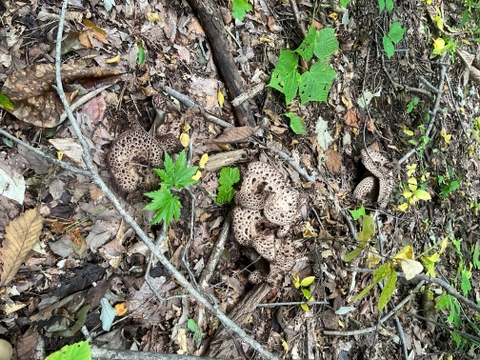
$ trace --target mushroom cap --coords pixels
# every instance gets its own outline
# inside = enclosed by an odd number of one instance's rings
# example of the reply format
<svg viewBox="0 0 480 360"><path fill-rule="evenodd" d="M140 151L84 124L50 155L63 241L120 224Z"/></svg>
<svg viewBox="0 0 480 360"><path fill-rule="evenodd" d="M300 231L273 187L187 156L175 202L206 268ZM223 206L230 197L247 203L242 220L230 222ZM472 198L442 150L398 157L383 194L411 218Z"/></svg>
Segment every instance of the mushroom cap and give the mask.
<svg viewBox="0 0 480 360"><path fill-rule="evenodd" d="M13 352L11 344L7 341L3 339L0 339L0 360L9 360L12 358L12 354Z"/></svg>
<svg viewBox="0 0 480 360"><path fill-rule="evenodd" d="M163 165L163 149L158 142L153 139L149 134L142 130L138 129L133 129L123 133L114 141L107 159L111 173L117 186L122 190L126 192L132 192L139 188L148 181L152 174L151 167L159 167Z"/></svg>

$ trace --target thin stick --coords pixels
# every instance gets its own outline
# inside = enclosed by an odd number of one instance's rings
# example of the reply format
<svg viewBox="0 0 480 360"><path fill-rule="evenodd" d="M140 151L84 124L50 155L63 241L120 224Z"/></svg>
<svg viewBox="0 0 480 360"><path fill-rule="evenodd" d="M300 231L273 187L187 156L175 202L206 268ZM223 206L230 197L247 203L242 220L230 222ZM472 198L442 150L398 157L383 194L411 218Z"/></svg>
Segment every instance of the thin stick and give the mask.
<svg viewBox="0 0 480 360"><path fill-rule="evenodd" d="M266 359L277 359L274 355L269 352L253 339L221 311L216 304L212 304L190 284L187 280L168 260L157 248L131 215L127 213L121 203L100 177L96 171L90 154L88 145L75 119L67 101L63 88L60 69L61 61L61 42L68 0L64 0L60 19L58 27L55 62L56 72L57 92L61 100L73 128L84 150L82 156L88 169L92 180L112 203L119 213L132 228L149 249L159 260L166 269L173 275L180 285L184 287L196 300L204 306L225 325L238 335L249 345Z"/></svg>

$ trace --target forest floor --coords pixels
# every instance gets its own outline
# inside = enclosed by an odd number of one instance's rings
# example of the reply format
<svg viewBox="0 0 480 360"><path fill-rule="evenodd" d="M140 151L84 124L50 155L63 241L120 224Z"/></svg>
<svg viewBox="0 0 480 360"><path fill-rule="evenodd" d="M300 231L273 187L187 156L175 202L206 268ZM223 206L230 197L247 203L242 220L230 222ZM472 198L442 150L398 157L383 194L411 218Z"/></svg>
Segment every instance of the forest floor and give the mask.
<svg viewBox="0 0 480 360"><path fill-rule="evenodd" d="M273 358L295 359L480 359L479 307L480 299L480 134L479 93L480 26L474 22L479 10L467 1L394 1L392 11L378 9L381 1L353 0L344 9L334 2L288 1L254 0L242 21L234 20L230 1L217 0L237 70L246 89L268 84L282 50L299 48L308 29L333 29L339 46L327 63L337 73L325 102L302 102L298 94L286 105L285 96L270 86L263 87L247 100L255 128L238 121L215 59L215 50L190 5L194 0L118 1L108 12L102 1L73 0L68 8L62 44L62 62L73 83L67 89L73 101L105 85L101 92L72 112L89 147L95 169L151 240L160 240L159 250L208 303L186 288L174 273L155 257L97 183L88 176L76 131L69 121L59 122L64 109L53 90L55 47L61 3L43 0L28 2L5 0L0 2L0 94L8 94L16 110L0 111L0 169L5 180L0 186L0 239L2 254L0 336L13 345L15 359L41 359L67 345L89 338L92 350L106 348L133 359L127 349L155 353L246 359L267 358L233 328L221 335L222 323L207 307L213 302ZM156 116L151 96L165 93L185 113L185 96L203 110L188 114L187 144L192 165L198 166L203 154L210 156L197 184L176 193L182 206L179 219L172 222L165 233L159 225L150 226L153 213L144 209L149 202L143 190L122 192L106 164L113 140L136 122L148 130ZM218 205L219 171L222 166L239 167L244 177L247 164L256 161L272 164L309 205L303 220L296 223L295 263L278 284L249 284L248 275L260 266L252 249L239 245L230 230L232 201ZM369 169L359 154L368 147L372 154L382 154L380 192L393 183L383 205L376 196L361 202L352 194ZM11 244L21 235L13 229L22 218L26 224L30 213L41 219L41 233L26 253ZM212 141L223 133L222 126L206 120L205 111L235 127L229 145ZM303 134L293 133L286 112L296 113L306 126ZM48 155L76 168L70 169L47 162ZM395 22L407 31L398 37L390 31ZM307 71L313 62L301 58L300 73ZM376 279L376 283L360 300L356 297ZM219 154L234 154L214 166ZM44 155L35 154L27 145L41 150ZM173 99L171 89L183 95ZM311 293L309 306L301 305ZM6 262L9 253L19 254Z"/></svg>

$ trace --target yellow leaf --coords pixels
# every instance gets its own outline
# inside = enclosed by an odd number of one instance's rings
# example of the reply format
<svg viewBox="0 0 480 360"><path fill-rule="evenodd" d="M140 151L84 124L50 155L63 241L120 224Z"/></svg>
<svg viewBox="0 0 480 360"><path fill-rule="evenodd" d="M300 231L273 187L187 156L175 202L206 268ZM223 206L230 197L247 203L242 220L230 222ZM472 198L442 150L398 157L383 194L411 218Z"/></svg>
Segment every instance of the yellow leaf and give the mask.
<svg viewBox="0 0 480 360"><path fill-rule="evenodd" d="M158 13L153 13L149 12L148 14L147 12L147 19L150 23L151 22L161 21L161 18L160 18Z"/></svg>
<svg viewBox="0 0 480 360"><path fill-rule="evenodd" d="M414 135L413 131L410 130L405 127L404 126L403 131L404 133L409 136L413 136Z"/></svg>
<svg viewBox="0 0 480 360"><path fill-rule="evenodd" d="M199 162L199 168L203 169L205 166L209 158L207 153L204 153L201 158Z"/></svg>
<svg viewBox="0 0 480 360"><path fill-rule="evenodd" d="M407 199L413 196L413 193L412 192L408 190L404 190L402 194L406 199Z"/></svg>
<svg viewBox="0 0 480 360"><path fill-rule="evenodd" d="M123 316L127 313L127 309L126 304L127 303L123 302L115 305L116 312L116 316Z"/></svg>
<svg viewBox="0 0 480 360"><path fill-rule="evenodd" d="M294 286L294 287L298 289L300 286L300 280L298 275L297 274L293 274L295 275L292 275L292 282Z"/></svg>
<svg viewBox="0 0 480 360"><path fill-rule="evenodd" d="M402 203L404 204L399 205L397 208L398 211L402 211L402 212L407 210L409 206L407 203Z"/></svg>
<svg viewBox="0 0 480 360"><path fill-rule="evenodd" d="M430 256L424 258L426 259L426 260L432 263L434 263L438 261L439 257L439 253L435 253Z"/></svg>
<svg viewBox="0 0 480 360"><path fill-rule="evenodd" d="M303 309L306 313L309 309L308 305L304 304L302 304L300 305L302 309Z"/></svg>
<svg viewBox="0 0 480 360"><path fill-rule="evenodd" d="M183 127L183 132L189 132L191 128L189 124L187 123L185 123Z"/></svg>
<svg viewBox="0 0 480 360"><path fill-rule="evenodd" d="M117 63L119 62L121 58L120 55L118 55L114 57L106 60L105 62L109 64L113 63Z"/></svg>
<svg viewBox="0 0 480 360"><path fill-rule="evenodd" d="M181 144L184 148L188 147L190 142L190 138L188 134L186 133L182 133L180 136L180 142Z"/></svg>
<svg viewBox="0 0 480 360"><path fill-rule="evenodd" d="M200 171L197 171L192 177L192 179L197 181L201 178L202 174Z"/></svg>
<svg viewBox="0 0 480 360"><path fill-rule="evenodd" d="M444 28L443 24L444 25L442 17L440 15L435 17L432 20L436 25L439 30L443 31L443 26Z"/></svg>
<svg viewBox="0 0 480 360"><path fill-rule="evenodd" d="M338 19L338 14L336 13L332 13L328 15L329 18L335 21Z"/></svg>
<svg viewBox="0 0 480 360"><path fill-rule="evenodd" d="M219 104L220 108L223 108L224 102L224 97L223 93L219 90L217 94L217 100Z"/></svg>
<svg viewBox="0 0 480 360"><path fill-rule="evenodd" d="M381 260L381 258L378 254L378 252L374 247L370 246L369 249L367 257L366 263L367 267L371 269L372 268L376 266Z"/></svg>
<svg viewBox="0 0 480 360"><path fill-rule="evenodd" d="M345 328L345 326L343 322L342 322L339 318L338 323L341 328Z"/></svg>
<svg viewBox="0 0 480 360"><path fill-rule="evenodd" d="M282 346L285 352L288 352L289 350L289 346L287 342L283 339L281 339Z"/></svg>
<svg viewBox="0 0 480 360"><path fill-rule="evenodd" d="M413 259L413 250L412 246L408 245L404 247L403 248L399 253L397 253L394 257L394 259Z"/></svg>
<svg viewBox="0 0 480 360"><path fill-rule="evenodd" d="M57 154L57 159L61 161L63 159L64 153L63 151L58 151Z"/></svg>
<svg viewBox="0 0 480 360"><path fill-rule="evenodd" d="M431 198L430 194L426 191L421 189L418 189L414 191L414 196L419 199L424 201L431 200Z"/></svg>
<svg viewBox="0 0 480 360"><path fill-rule="evenodd" d="M442 38L438 38L434 40L434 44L433 45L435 50L439 51L440 52L445 46L445 42Z"/></svg>
<svg viewBox="0 0 480 360"><path fill-rule="evenodd" d="M414 278L417 274L420 274L423 270L424 269L423 265L419 262L415 260L407 259L400 259L400 265L404 274L406 280L410 280Z"/></svg>
<svg viewBox="0 0 480 360"><path fill-rule="evenodd" d="M39 239L43 226L43 220L37 208L26 211L15 219L13 219L5 229L5 236L2 245L0 261L3 265L0 275L0 287L8 284L15 276L22 263L26 260L31 250Z"/></svg>
<svg viewBox="0 0 480 360"><path fill-rule="evenodd" d="M315 276L311 276L304 278L300 283L300 284L302 287L306 287L311 285L315 279Z"/></svg>
<svg viewBox="0 0 480 360"><path fill-rule="evenodd" d="M448 239L446 236L442 241L441 247L439 251L440 254L443 253L443 252L446 248L448 244Z"/></svg>
<svg viewBox="0 0 480 360"><path fill-rule="evenodd" d="M405 166L407 167L407 174L410 178L412 174L416 171L417 165L418 164L411 164L413 165L409 165Z"/></svg>
<svg viewBox="0 0 480 360"><path fill-rule="evenodd" d="M452 135L451 134L447 134L445 129L442 128L441 133L441 135L446 143L446 144L450 144L451 139Z"/></svg>

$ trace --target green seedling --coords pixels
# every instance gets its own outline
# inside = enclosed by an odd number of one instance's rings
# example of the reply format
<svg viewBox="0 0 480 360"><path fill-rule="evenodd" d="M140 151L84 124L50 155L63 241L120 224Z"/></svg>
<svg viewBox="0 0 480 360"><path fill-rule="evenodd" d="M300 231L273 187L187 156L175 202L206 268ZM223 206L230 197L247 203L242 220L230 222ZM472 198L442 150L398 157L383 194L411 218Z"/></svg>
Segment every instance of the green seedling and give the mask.
<svg viewBox="0 0 480 360"><path fill-rule="evenodd" d="M179 190L190 186L197 182L193 177L197 171L198 166L189 167L187 161L185 151L181 151L175 163L168 154L165 154L164 169L154 169L162 180L160 183L160 189L155 191L149 192L144 195L153 199L144 209L157 211L151 223L153 225L164 221L167 228L173 219L178 220L180 215L180 211L182 207L178 196L173 195L172 190Z"/></svg>
<svg viewBox="0 0 480 360"><path fill-rule="evenodd" d="M298 275L293 275L292 280L293 285L302 292L303 297L305 298L307 302L315 301L310 291L310 287L313 283L315 279L315 277L314 276L310 276L305 278L301 280L299 279ZM306 311L310 310L307 304L301 304L301 308L305 311Z"/></svg>
<svg viewBox="0 0 480 360"><path fill-rule="evenodd" d="M200 347L202 340L202 335L200 327L196 322L194 319L188 319L187 324L188 329L192 332L193 339L195 344L195 347L198 349Z"/></svg>
<svg viewBox="0 0 480 360"><path fill-rule="evenodd" d="M248 3L248 0L233 0L232 3L232 14L234 18L240 21L242 21L245 16L247 11L251 11L252 10L252 6Z"/></svg>
<svg viewBox="0 0 480 360"><path fill-rule="evenodd" d="M356 221L362 218L362 230L357 233L358 246L353 250L345 255L343 259L345 262L349 262L358 257L368 244L369 240L372 239L375 234L375 228L374 219L370 216L366 214L365 209L362 205L359 209L355 210L351 210L350 212L354 220Z"/></svg>
<svg viewBox="0 0 480 360"><path fill-rule="evenodd" d="M393 10L394 7L393 0L378 0L378 1L380 12L384 11L385 9L386 8L389 12Z"/></svg>
<svg viewBox="0 0 480 360"><path fill-rule="evenodd" d="M233 198L235 191L233 187L240 179L240 172L238 168L223 167L220 172L220 176L218 180L219 184L217 198L216 203L221 204L226 202L230 202Z"/></svg>
<svg viewBox="0 0 480 360"><path fill-rule="evenodd" d="M418 97L414 97L407 105L406 112L408 114L412 112L414 108L418 105L419 101L419 99Z"/></svg>
<svg viewBox="0 0 480 360"><path fill-rule="evenodd" d="M407 29L403 28L399 22L395 22L391 24L390 29L388 35L383 37L382 40L383 46L388 58L390 59L394 54L395 49L394 48L394 44L396 44L401 40L402 40L404 34L406 30Z"/></svg>

